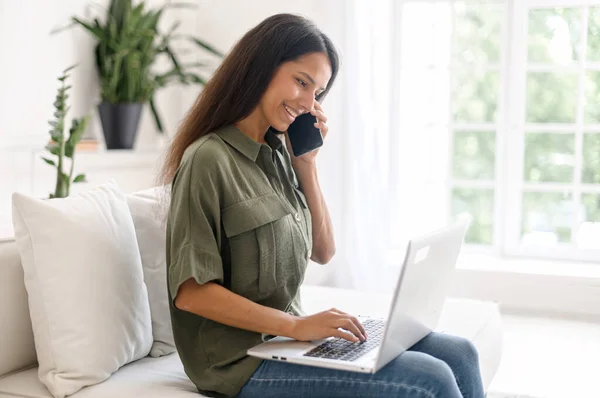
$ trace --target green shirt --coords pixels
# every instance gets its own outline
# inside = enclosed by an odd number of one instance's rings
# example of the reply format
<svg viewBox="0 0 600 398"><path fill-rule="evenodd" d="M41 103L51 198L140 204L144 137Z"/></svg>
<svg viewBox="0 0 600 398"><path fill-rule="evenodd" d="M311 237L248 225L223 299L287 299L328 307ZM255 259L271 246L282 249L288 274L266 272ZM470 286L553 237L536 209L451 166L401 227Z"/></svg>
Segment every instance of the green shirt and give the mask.
<svg viewBox="0 0 600 398"><path fill-rule="evenodd" d="M299 290L312 249L311 215L304 196L298 185L289 154L283 142L269 130L264 138L268 144L260 144L244 134L233 125L228 125L200 138L186 149L173 181L167 227L167 274L172 325L176 346L187 375L203 394L213 392L235 397L262 361L246 355L247 349L261 342L261 334L224 325L203 317L175 308L173 302L181 284L193 277L199 285L212 281L257 303L297 315L303 315L300 305Z"/></svg>

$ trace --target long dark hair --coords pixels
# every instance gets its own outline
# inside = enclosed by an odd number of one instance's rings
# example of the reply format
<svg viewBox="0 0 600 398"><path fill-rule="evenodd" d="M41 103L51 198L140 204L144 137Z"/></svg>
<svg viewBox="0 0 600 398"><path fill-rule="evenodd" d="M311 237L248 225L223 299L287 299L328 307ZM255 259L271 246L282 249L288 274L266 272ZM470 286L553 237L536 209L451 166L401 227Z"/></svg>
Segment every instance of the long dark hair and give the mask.
<svg viewBox="0 0 600 398"><path fill-rule="evenodd" d="M186 115L166 154L164 163L158 179L159 184L169 185L187 147L199 138L223 126L232 124L245 118L257 107L275 72L282 63L295 60L306 54L320 52L327 54L331 65L332 75L324 92L318 95L316 99L320 102L325 98L335 80L339 66L339 56L331 40L311 21L301 16L283 13L270 16L245 34L235 45L219 66Z"/></svg>

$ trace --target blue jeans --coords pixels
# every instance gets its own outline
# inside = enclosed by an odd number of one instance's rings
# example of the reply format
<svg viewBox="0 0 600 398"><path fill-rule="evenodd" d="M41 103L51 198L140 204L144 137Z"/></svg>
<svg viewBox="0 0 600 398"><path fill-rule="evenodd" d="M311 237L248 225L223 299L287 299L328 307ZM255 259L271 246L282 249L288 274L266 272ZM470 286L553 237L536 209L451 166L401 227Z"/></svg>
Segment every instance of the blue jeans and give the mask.
<svg viewBox="0 0 600 398"><path fill-rule="evenodd" d="M479 365L477 350L469 340L447 334L433 332L374 374L367 374L308 366L265 360L259 367L241 390L238 397L253 397L270 398L321 397L325 398L350 397L455 398L483 398L484 394Z"/></svg>

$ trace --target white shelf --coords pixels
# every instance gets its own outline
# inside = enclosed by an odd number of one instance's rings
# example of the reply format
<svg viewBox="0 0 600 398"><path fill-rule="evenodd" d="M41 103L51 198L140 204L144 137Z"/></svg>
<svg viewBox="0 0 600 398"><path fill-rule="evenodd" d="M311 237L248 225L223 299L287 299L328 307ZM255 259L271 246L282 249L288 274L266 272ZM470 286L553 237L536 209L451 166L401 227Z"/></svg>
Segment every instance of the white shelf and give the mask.
<svg viewBox="0 0 600 398"><path fill-rule="evenodd" d="M158 165L162 155L162 150L101 150L94 152L77 152L75 155L75 167L84 171L94 171L99 169L108 170L120 169L124 167L130 167L137 168ZM48 152L44 150L34 151L33 154L37 159Z"/></svg>

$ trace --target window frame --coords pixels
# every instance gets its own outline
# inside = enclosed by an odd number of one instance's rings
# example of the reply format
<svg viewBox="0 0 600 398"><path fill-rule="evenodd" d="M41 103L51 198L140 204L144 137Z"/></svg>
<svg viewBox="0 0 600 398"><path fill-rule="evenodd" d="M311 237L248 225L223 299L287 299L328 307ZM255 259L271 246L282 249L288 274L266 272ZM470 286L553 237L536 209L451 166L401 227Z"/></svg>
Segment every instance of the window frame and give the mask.
<svg viewBox="0 0 600 398"><path fill-rule="evenodd" d="M582 192L600 192L600 185L580 183L582 164L582 143L584 130L592 130L593 126L583 124L584 95L582 90L586 71L590 69L586 61L588 6L600 6L598 1L585 0L570 4L563 0L523 0L509 2L510 31L511 36L506 44L508 48L507 82L510 86L507 107L507 127L504 136L507 140L507 147L519 156L510 159L504 157L504 167L499 167L507 170L505 185L506 189L503 203L506 203L504 219L506 223L503 238L503 254L513 257L530 257L544 259L587 261L600 261L600 250L576 248L572 243L557 244L551 247L539 247L523 244L520 239L523 219L523 192L557 192L561 189L566 189L572 196L572 202L576 204L580 202ZM582 33L582 59L571 65L565 66L552 66L527 63L528 14L531 9L555 8L582 8ZM526 123L526 95L527 73L531 71L570 71L578 72L578 96L575 123L562 124ZM575 133L575 157L574 180L569 183L531 183L524 181L524 140L526 132L537 130L550 133L570 131ZM571 233L575 232L581 218L578 212L578 206L574 206L575 212L571 225Z"/></svg>
<svg viewBox="0 0 600 398"><path fill-rule="evenodd" d="M506 174L504 168L506 151L506 133L507 107L506 88L508 64L508 55L510 40L510 32L509 25L512 0L498 0L486 2L467 1L465 2L479 5L494 4L504 7L504 17L500 34L500 58L498 64L478 65L474 66L485 72L497 71L499 76L497 106L497 120L493 122L481 123L450 123L448 132L450 136L449 160L447 170L448 191L446 204L447 208L448 222L452 222L452 192L454 188L486 188L493 189L493 240L491 245L470 243L464 245L469 252L479 254L502 255L504 250L504 233L505 229L504 216L504 203ZM492 180L463 180L454 178L452 174L453 166L453 147L455 139L455 131L490 129L491 126L494 130L495 138L495 153L494 176ZM452 62L450 69L451 82L453 81L456 69L467 66ZM452 54L456 41L454 28L452 32L451 49ZM452 21L455 22L455 10L452 9ZM453 5L457 0L446 0Z"/></svg>

